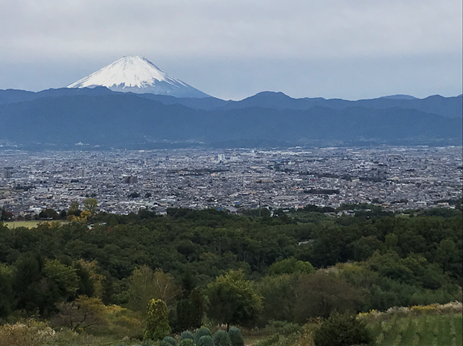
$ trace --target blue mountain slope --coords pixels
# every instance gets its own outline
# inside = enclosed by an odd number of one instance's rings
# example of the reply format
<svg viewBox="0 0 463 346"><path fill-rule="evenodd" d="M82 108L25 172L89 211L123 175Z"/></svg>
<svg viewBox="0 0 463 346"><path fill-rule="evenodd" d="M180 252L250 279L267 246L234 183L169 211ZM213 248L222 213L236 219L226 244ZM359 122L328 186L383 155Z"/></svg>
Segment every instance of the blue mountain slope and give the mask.
<svg viewBox="0 0 463 346"><path fill-rule="evenodd" d="M0 123L2 127L0 139L23 143L52 143L58 146L68 146L80 142L96 145L117 146L143 145L151 142L174 141L195 141L207 144L218 142L230 141L239 146L240 141L276 141L289 144L307 144L314 140L321 141L333 140L345 142L358 140L373 139L382 143L391 143L398 140L417 141L422 144L430 143L437 140L451 140L455 143L461 143L461 119L445 117L413 109L397 108L378 109L354 106L342 109L337 109L315 106L305 110L277 109L254 107L224 110L218 109L208 111L186 107L178 104L166 105L161 102L140 97L134 94L108 93L104 89L100 95L91 94L65 95L57 96L56 91L52 91L53 97L42 97L29 101L0 105Z"/></svg>

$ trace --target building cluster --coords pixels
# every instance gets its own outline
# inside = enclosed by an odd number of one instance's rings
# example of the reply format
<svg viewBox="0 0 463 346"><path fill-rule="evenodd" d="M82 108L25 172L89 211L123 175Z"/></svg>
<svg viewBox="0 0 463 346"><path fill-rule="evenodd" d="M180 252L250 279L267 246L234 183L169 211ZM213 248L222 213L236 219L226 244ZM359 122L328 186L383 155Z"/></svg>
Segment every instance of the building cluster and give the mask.
<svg viewBox="0 0 463 346"><path fill-rule="evenodd" d="M17 150L0 150L0 206L18 216L36 214L44 209L67 210L72 201L78 201L82 207L85 198L97 198L100 211L125 214L144 208L163 213L170 207L198 208L225 208L233 212L241 208L298 208L310 204L335 208L349 203L367 203L380 205L389 210L428 208L438 205L452 208L452 202L462 197L462 147L402 147L352 148L338 147L313 149L296 147L286 150L203 150L189 149L169 150L59 151L29 152Z"/></svg>

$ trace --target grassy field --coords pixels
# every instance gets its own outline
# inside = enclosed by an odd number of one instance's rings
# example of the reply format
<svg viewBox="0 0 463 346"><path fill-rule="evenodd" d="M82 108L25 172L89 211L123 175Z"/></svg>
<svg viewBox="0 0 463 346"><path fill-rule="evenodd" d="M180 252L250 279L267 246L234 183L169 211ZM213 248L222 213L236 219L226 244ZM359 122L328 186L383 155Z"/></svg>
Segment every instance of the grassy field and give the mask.
<svg viewBox="0 0 463 346"><path fill-rule="evenodd" d="M40 221L17 221L13 222L4 222L4 225L8 226L10 228L24 227L28 228L32 228L37 226Z"/></svg>
<svg viewBox="0 0 463 346"><path fill-rule="evenodd" d="M400 307L393 307L384 312L373 310L358 315L358 317L365 321L372 334L373 341L370 345L381 346L463 346L462 323L462 302L455 301L445 304L432 304L424 306ZM289 334L284 332L294 329L292 324L280 325L280 332L277 325L262 329L242 330L246 345L251 346L263 345L268 346L314 346L313 338L314 333L320 326L320 320L310 322L302 326L302 330L298 330Z"/></svg>
<svg viewBox="0 0 463 346"><path fill-rule="evenodd" d="M32 228L36 227L39 223L45 222L47 221L41 221L34 220L36 221L20 221L8 222L4 222L4 225L8 226L10 228L24 227L28 228ZM61 221L51 221L54 222L63 222Z"/></svg>
<svg viewBox="0 0 463 346"><path fill-rule="evenodd" d="M426 315L415 317L402 317L394 316L390 321L380 321L370 324L377 344L379 346L385 345L398 346L459 346L463 344L462 325L462 314L449 314L447 315Z"/></svg>

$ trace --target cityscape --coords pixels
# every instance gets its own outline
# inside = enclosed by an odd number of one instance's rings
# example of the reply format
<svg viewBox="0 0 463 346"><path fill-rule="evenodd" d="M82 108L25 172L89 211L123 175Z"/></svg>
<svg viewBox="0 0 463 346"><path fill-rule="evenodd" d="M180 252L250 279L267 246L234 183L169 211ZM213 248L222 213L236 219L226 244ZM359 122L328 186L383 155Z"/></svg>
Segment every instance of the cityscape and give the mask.
<svg viewBox="0 0 463 346"><path fill-rule="evenodd" d="M214 208L235 213L248 209L267 208L271 211L278 209L302 208L307 205L336 208L344 204L355 204L366 203L380 206L389 211L438 207L454 208L455 201L462 197L462 147L395 147L366 147L293 148L282 150L223 149L209 150L184 149L172 150L54 151L30 152L18 150L0 150L0 207L13 214L13 218L18 220L33 219L44 209L67 210L74 200L83 205L84 200L90 197L98 200L99 211L118 214L128 214L144 208L164 215L167 208L182 208L199 209Z"/></svg>

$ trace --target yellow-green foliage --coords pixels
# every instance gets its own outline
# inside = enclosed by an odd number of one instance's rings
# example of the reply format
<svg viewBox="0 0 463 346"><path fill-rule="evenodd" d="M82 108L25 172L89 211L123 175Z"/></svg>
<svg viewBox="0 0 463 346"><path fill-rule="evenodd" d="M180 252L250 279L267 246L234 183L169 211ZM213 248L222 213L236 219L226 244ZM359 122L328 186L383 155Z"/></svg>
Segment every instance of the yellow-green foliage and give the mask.
<svg viewBox="0 0 463 346"><path fill-rule="evenodd" d="M48 279L54 282L60 293L63 297L67 297L71 295L77 291L79 286L79 279L76 273L76 270L70 266L66 266L55 259L56 260L46 260L44 267L43 272Z"/></svg>
<svg viewBox="0 0 463 346"><path fill-rule="evenodd" d="M194 341L191 339L184 339L180 341L180 346L195 346Z"/></svg>
<svg viewBox="0 0 463 346"><path fill-rule="evenodd" d="M316 318L314 319L313 319L302 327L302 332L299 339L298 345L305 346L314 346L315 344L314 340L313 339L314 332L319 328L323 320L320 318Z"/></svg>
<svg viewBox="0 0 463 346"><path fill-rule="evenodd" d="M175 283L175 279L173 275L163 272L162 269L157 269L153 272L151 268L146 265L143 265L133 271L131 276L128 279L129 288L128 292L128 302L127 306L133 311L144 312L146 308L146 304L152 299L159 299L164 301L169 307L174 302L180 291L178 286Z"/></svg>
<svg viewBox="0 0 463 346"><path fill-rule="evenodd" d="M168 322L168 310L166 305L164 301L160 300L151 299L148 304L146 316L146 324L144 333L143 338L145 340L160 340L171 333L171 329Z"/></svg>
<svg viewBox="0 0 463 346"><path fill-rule="evenodd" d="M82 259L78 259L78 263L89 272L90 276L90 278L93 282L94 289L94 293L93 296L97 297L101 299L102 299L103 293L103 282L105 278L105 276L101 274L99 274L98 262L95 260L91 261L86 261Z"/></svg>
<svg viewBox="0 0 463 346"><path fill-rule="evenodd" d="M400 307L394 307L389 309L385 312L380 312L373 310L367 313L363 313L359 314L359 318L366 319L375 337L376 345L412 345L417 346L424 345L461 345L462 335L462 302L452 302L445 304L432 304L424 306Z"/></svg>
<svg viewBox="0 0 463 346"><path fill-rule="evenodd" d="M72 302L62 302L56 305L60 312L51 320L52 326L57 330L62 330L66 329L83 334L87 334L100 337L107 336L120 339L125 338L140 338L143 334L143 326L138 314L128 309L115 305L105 306L99 298L80 296Z"/></svg>
<svg viewBox="0 0 463 346"><path fill-rule="evenodd" d="M91 215L91 214L89 211L85 210L80 213L80 216L70 215L67 216L67 221L72 222L80 222L85 223L87 220Z"/></svg>
<svg viewBox="0 0 463 346"><path fill-rule="evenodd" d="M37 221L23 221L21 222L15 221L11 222L4 222L3 224L7 226L12 229L13 228L23 227L31 229L36 227L41 223L45 223L47 222ZM58 221L54 221L53 223L59 223Z"/></svg>
<svg viewBox="0 0 463 346"><path fill-rule="evenodd" d="M373 309L368 312L364 313L359 313L359 317L367 319L370 321L381 320L388 320L395 316L402 317L429 315L459 314L462 314L462 302L451 302L446 304L433 304L421 306L421 305L409 307L393 307L389 308L386 312L380 312Z"/></svg>
<svg viewBox="0 0 463 346"><path fill-rule="evenodd" d="M5 346L36 346L43 345L51 341L54 337L56 333L46 322L39 322L31 319L21 323L16 323L12 325L6 324L0 327L0 345Z"/></svg>
<svg viewBox="0 0 463 346"><path fill-rule="evenodd" d="M109 305L111 306L106 306L104 314L108 322L108 334L122 338L126 337L135 338L140 338L143 334L143 326L142 322L137 313L125 308L123 308L117 305Z"/></svg>
<svg viewBox="0 0 463 346"><path fill-rule="evenodd" d="M423 305L413 306L411 307L411 311L420 314L425 314L428 312L434 312L438 311L438 308L439 304L430 304L432 305L421 306Z"/></svg>
<svg viewBox="0 0 463 346"><path fill-rule="evenodd" d="M262 296L256 293L250 282L246 280L244 273L241 268L237 271L231 270L224 275L217 277L215 281L209 283L205 292L209 304L208 317L217 322L229 325L232 324L246 324L252 322L257 316L262 307Z"/></svg>
<svg viewBox="0 0 463 346"><path fill-rule="evenodd" d="M411 316L407 317L399 317L396 315L388 321L379 321L369 324L374 336L375 341L378 346L386 345L409 346L409 345L420 346L437 345L441 346L462 345L462 318L461 314L434 315L425 315L427 314L416 317Z"/></svg>
<svg viewBox="0 0 463 346"><path fill-rule="evenodd" d="M437 345L441 346L452 345L462 345L462 302L453 302L444 305L434 304L424 306L402 307L393 307L384 312L374 310L358 314L358 318L365 320L372 334L375 345L420 346ZM276 333L260 342L260 345L269 346L315 346L313 335L321 324L321 319L314 319L302 326L302 331L285 336Z"/></svg>

